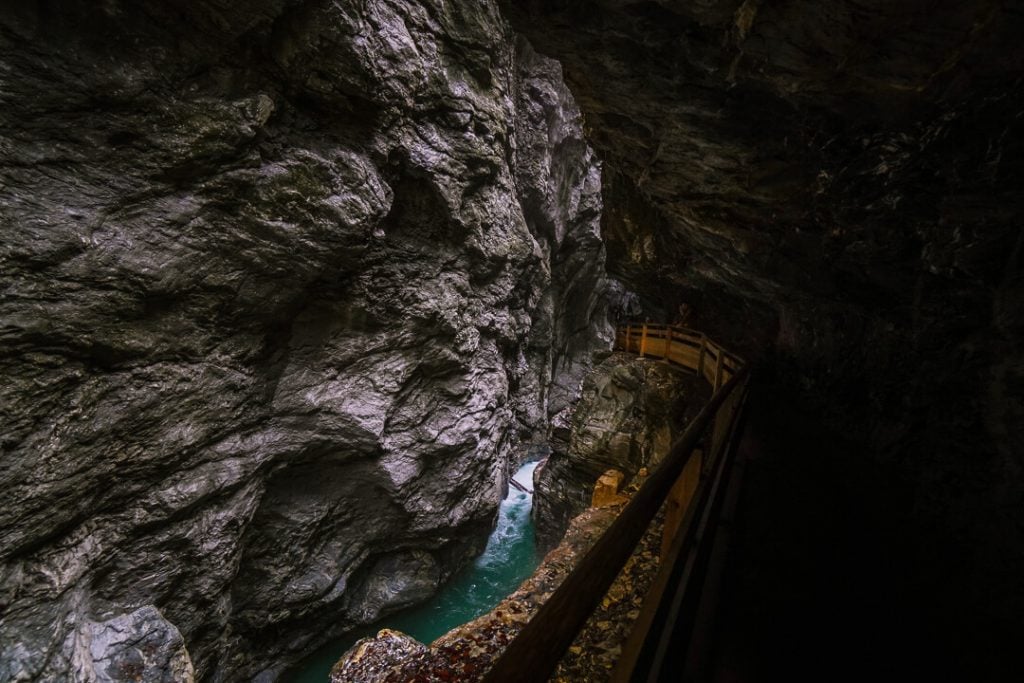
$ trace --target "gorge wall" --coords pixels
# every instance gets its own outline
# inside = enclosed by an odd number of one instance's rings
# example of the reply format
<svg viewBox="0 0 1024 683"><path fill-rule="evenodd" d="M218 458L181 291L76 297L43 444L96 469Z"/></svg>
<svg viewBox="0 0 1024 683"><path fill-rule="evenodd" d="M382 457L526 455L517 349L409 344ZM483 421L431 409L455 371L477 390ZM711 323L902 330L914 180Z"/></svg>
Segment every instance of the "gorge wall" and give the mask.
<svg viewBox="0 0 1024 683"><path fill-rule="evenodd" d="M1017 1L554 0L458 2L434 0L166 0L26 1L0 7L0 284L0 483L0 679L109 680L117 675L228 680L267 677L322 638L426 594L482 543L513 458L546 437L551 418L563 424L592 349L608 347L602 237L610 271L643 296L646 314L670 317L681 300L695 305L693 324L761 365L761 386L777 404L799 406L860 445L851 467L898 486L886 516L921 553L922 583L952 586L942 599L1015 625L1024 606L1018 584L1024 565L1024 238L1020 178L1024 176L1024 12Z"/></svg>
<svg viewBox="0 0 1024 683"><path fill-rule="evenodd" d="M1018 583L1024 567L1024 250L1024 197L1019 190L1024 171L1024 10L1018 2L845 0L766 2L757 0L557 1L504 2L513 23L541 51L560 60L585 117L587 134L604 161L605 234L611 271L645 296L648 315L671 317L680 299L693 304L695 324L740 353L761 360L761 383L773 402L801 406L836 432L861 443L850 471L873 472L857 495L869 500L920 556L915 571L921 585L941 586L943 604L997 618L1006 629L1017 626L1024 602ZM899 489L893 500L883 504L879 484Z"/></svg>
<svg viewBox="0 0 1024 683"><path fill-rule="evenodd" d="M327 637L425 596L483 544L513 460L546 437L549 419L573 401L593 349L608 348L599 164L584 140L580 115L555 63L516 38L493 4L382 0L355 4L291 0L111 2L17 3L0 8L0 148L2 399L0 538L0 677L4 680L188 680L265 680Z"/></svg>

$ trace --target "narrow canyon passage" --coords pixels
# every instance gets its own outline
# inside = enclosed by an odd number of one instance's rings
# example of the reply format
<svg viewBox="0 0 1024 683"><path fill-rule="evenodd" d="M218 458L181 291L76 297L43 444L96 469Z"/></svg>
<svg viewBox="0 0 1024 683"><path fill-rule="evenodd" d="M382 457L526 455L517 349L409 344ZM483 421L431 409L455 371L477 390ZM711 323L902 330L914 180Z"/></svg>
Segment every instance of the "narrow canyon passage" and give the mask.
<svg viewBox="0 0 1024 683"><path fill-rule="evenodd" d="M568 574L598 526L572 527L582 514L611 528L619 513L591 505L594 482L604 474L639 493L647 480L679 497L682 484L650 476L708 402L721 401L689 453L732 453L733 411L756 381L750 417L761 452L750 461L722 596L715 682L793 678L898 680L955 674L972 683L1015 681L1024 610L1024 6L1017 0L21 0L0 4L0 680L4 683L263 683L320 680L355 637L390 624L426 641L495 604L572 528L572 545L499 617L479 623L503 650ZM531 496L504 484L521 465L548 455ZM501 654L460 651L448 649L470 681ZM616 655L609 624L586 638L603 670ZM702 470L702 496L735 470L726 456ZM422 644L395 636L381 647L422 654ZM650 575L663 558L652 550L635 566ZM704 547L675 576L718 555ZM640 614L631 596L609 613ZM641 524L614 526L621 540ZM616 512L632 504L613 490ZM733 379L742 392L718 394Z"/></svg>
<svg viewBox="0 0 1024 683"><path fill-rule="evenodd" d="M532 503L533 473L539 463L530 462L519 468L512 477L523 489L510 485L508 494L500 505L496 524L481 555L423 604L388 616L378 622L325 645L280 678L283 683L324 683L328 680L331 669L356 641L385 628L400 631L425 644L462 624L466 623L490 610L517 587L536 567L539 560L531 513Z"/></svg>

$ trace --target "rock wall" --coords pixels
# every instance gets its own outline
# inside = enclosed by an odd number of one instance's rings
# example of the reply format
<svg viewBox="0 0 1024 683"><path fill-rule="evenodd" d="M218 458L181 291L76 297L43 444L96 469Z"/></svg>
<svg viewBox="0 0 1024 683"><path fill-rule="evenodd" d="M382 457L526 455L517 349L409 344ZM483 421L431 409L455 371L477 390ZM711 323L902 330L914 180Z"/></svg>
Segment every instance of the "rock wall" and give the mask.
<svg viewBox="0 0 1024 683"><path fill-rule="evenodd" d="M536 524L538 543L543 547L551 548L560 541L572 519L589 507L595 482L606 471L614 468L626 474L627 482L642 468L656 465L680 435L688 422L702 407L709 394L706 383L665 363L623 353L614 353L603 360L585 379L582 395L574 410L569 425L555 427L552 454L535 470L533 516Z"/></svg>
<svg viewBox="0 0 1024 683"><path fill-rule="evenodd" d="M112 2L21 3L0 8L0 211L3 217L0 390L3 501L0 505L0 678L13 681L112 680L153 670L200 680L266 680L324 639L427 595L484 543L508 474L524 445L546 438L548 420L573 398L593 350L611 344L605 307L599 164L583 139L580 116L555 64L517 40L492 3L380 0L356 4L290 0ZM156 641L141 662L131 648L143 631Z"/></svg>
<svg viewBox="0 0 1024 683"><path fill-rule="evenodd" d="M800 405L838 432L862 441L859 471L883 473L863 496L888 481L902 481L908 494L898 508L879 509L919 552L914 569L947 586L965 611L987 611L1013 625L1024 606L1017 578L1024 569L1024 406L1019 388L1024 377L1024 238L1020 229L1024 211L1018 180L1024 175L1024 47L1019 38L1024 22L1019 2L836 0L772 3L755 0L547 2L504 2L512 21L542 52L560 60L605 166L605 226L610 270L645 297L647 313L659 315L684 298L695 305L694 324L748 357L765 361L759 380L774 399ZM935 562L936 539L963 558L957 571Z"/></svg>

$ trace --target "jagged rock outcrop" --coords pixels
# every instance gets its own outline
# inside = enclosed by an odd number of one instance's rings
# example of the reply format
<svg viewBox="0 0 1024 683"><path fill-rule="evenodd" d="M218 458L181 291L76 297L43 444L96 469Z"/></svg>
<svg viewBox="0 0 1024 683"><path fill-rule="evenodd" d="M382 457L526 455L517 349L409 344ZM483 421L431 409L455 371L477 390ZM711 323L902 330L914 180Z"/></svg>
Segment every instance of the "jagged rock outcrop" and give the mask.
<svg viewBox="0 0 1024 683"><path fill-rule="evenodd" d="M0 679L56 681L113 659L95 649L97 623L130 639L156 632L138 610L159 614L167 647L180 635L198 680L268 679L323 639L426 595L485 541L517 445L545 437L548 417L569 402L595 348L607 348L598 162L583 140L580 116L554 64L518 42L492 3L376 0L359 4L310 1L21 3L0 8L0 208L4 229L0 301L2 442L0 524Z"/></svg>
<svg viewBox="0 0 1024 683"><path fill-rule="evenodd" d="M515 161L516 186L525 219L551 268L551 285L544 291L530 336L528 357L537 366L531 376L537 383L525 382L528 397L541 396L545 399L536 406L542 413L530 422L547 426L548 417L568 413L579 395L581 384L592 366L589 351L597 347L596 339L609 348L614 333L608 321L609 300L614 298L617 282L595 289L591 283L606 282L604 252L600 231L601 205L601 178L599 166L584 136L580 111L562 80L561 67L556 61L537 55L529 44L521 40L517 46L518 82L516 109L518 125L530 133L518 136Z"/></svg>
<svg viewBox="0 0 1024 683"><path fill-rule="evenodd" d="M706 384L692 375L664 363L624 353L614 353L605 358L585 379L582 395L573 411L570 424L555 430L552 454L535 470L533 516L536 524L538 543L544 547L553 547L559 541L573 519L589 506L595 482L606 470L615 469L625 473L628 482L642 468L656 465L709 396Z"/></svg>
<svg viewBox="0 0 1024 683"><path fill-rule="evenodd" d="M194 671L181 634L173 625L166 621L155 607L148 605L131 612L91 625L88 634L88 648L91 664L87 658L72 672L75 681L94 681L102 683L132 680L159 683L193 683Z"/></svg>
<svg viewBox="0 0 1024 683"><path fill-rule="evenodd" d="M859 494L868 498L884 482L901 482L900 505L882 510L919 558L908 573L946 589L940 601L955 601L960 614L986 612L1009 630L1024 607L1017 585L1024 566L1024 402L1024 324L1024 197L1018 187L1024 172L1024 47L1019 38L1024 22L1021 4L984 1L894 2L875 0L770 3L757 0L550 2L504 2L503 7L539 51L562 61L569 85L585 113L589 138L604 160L605 224L610 269L645 297L648 314L672 313L680 298L694 303L700 327L750 358L766 358L770 373L759 376L775 400L806 407L835 430L863 441L860 462L847 463L869 483ZM934 561L937 544L957 548L957 571Z"/></svg>

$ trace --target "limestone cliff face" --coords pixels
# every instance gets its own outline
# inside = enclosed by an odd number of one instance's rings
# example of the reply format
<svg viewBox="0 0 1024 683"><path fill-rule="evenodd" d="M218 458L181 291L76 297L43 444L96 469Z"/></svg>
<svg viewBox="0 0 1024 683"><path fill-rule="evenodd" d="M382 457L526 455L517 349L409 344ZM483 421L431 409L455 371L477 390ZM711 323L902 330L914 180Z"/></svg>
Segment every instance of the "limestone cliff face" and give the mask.
<svg viewBox="0 0 1024 683"><path fill-rule="evenodd" d="M617 352L604 359L585 379L582 395L568 424L555 426L552 453L534 472L534 513L538 543L547 548L556 546L572 520L589 506L595 482L606 471L613 468L625 473L629 481L642 467L654 467L667 453L671 445L681 434L689 420L699 411L709 394L706 384L692 375L661 362Z"/></svg>
<svg viewBox="0 0 1024 683"><path fill-rule="evenodd" d="M3 218L0 386L3 432L0 466L0 678L7 680L118 680L118 676L174 671L203 680L267 679L322 639L428 595L483 542L511 465L525 444L545 438L549 415L562 410L577 390L592 350L609 346L604 293L600 166L583 139L580 116L555 64L517 40L492 3L375 0L358 4L284 1L20 3L0 9L0 208ZM143 630L158 640L144 657L134 648Z"/></svg>
<svg viewBox="0 0 1024 683"><path fill-rule="evenodd" d="M920 544L920 570L951 589L945 598L1001 614L1011 624L1024 606L1017 585L1024 563L1024 405L1019 388L1024 380L1024 205L1019 187L1024 171L1024 17L1018 2L831 0L819 2L761 2L757 0L529 1L502 5L539 51L559 59L586 118L590 139L604 160L605 224L610 269L643 294L649 314L672 313L680 298L695 305L695 323L739 352L768 361L761 379L774 399L808 407L835 430L862 440L863 461L850 467L900 484L902 507L879 512L903 526L908 545ZM958 579L952 582L929 539L957 549Z"/></svg>

